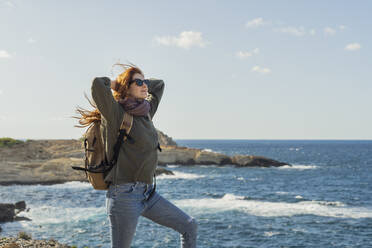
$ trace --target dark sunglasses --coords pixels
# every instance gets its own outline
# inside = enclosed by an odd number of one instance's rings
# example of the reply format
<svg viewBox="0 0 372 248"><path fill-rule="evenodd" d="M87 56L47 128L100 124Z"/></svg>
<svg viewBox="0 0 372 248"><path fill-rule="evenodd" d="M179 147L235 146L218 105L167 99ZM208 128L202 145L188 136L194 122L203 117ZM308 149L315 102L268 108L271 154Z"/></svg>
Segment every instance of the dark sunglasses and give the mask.
<svg viewBox="0 0 372 248"><path fill-rule="evenodd" d="M148 87L149 83L149 80L147 79L142 80L140 79L134 79L134 80L129 83L131 84L132 83L136 83L138 87L139 86L142 86L144 82Z"/></svg>

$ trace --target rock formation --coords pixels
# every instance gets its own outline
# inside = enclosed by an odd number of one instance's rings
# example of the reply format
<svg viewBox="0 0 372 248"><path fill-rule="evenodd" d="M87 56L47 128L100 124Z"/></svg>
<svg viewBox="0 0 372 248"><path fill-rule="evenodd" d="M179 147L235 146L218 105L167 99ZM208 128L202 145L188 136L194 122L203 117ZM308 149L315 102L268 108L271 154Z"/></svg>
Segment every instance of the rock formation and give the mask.
<svg viewBox="0 0 372 248"><path fill-rule="evenodd" d="M21 211L25 210L26 206L25 202L23 201L12 204L8 204L0 203L0 223L14 221L17 213L21 212Z"/></svg>
<svg viewBox="0 0 372 248"><path fill-rule="evenodd" d="M32 239L31 237L27 237L27 234L24 234L24 232L20 232L18 236L19 237L2 237L0 240L0 247L3 248L22 248L27 247L48 248L71 248L75 247L76 248L76 246L71 246L59 243L59 242L53 239L46 240L42 240Z"/></svg>
<svg viewBox="0 0 372 248"><path fill-rule="evenodd" d="M61 183L69 181L86 181L85 173L71 169L71 166L83 166L84 152L81 140L70 139L72 140L29 140L25 142L8 147L0 147L0 185L19 184L50 184ZM246 155L241 155L229 156L224 154L186 147L180 147L169 137L162 132L158 131L162 152L158 152L158 164L165 166L169 164L190 165L234 165L238 167L249 167L256 166L263 167L287 165L288 164L260 156ZM158 167L156 174L159 175L163 173L172 174L169 170Z"/></svg>
<svg viewBox="0 0 372 248"><path fill-rule="evenodd" d="M21 217L17 216L19 213L25 210L26 210L26 205L25 201L21 201L14 204L8 203L0 203L0 223L17 221L20 220L31 220L25 217ZM1 226L0 228L0 233L1 231Z"/></svg>

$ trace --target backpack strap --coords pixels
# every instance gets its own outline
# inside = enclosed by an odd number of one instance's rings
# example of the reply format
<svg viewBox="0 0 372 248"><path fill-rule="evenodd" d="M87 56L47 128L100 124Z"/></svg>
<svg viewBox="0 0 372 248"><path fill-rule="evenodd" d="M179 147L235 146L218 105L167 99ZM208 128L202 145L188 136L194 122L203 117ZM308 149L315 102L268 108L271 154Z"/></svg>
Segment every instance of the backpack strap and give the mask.
<svg viewBox="0 0 372 248"><path fill-rule="evenodd" d="M129 142L134 143L133 139L129 134L133 124L133 117L130 113L124 112L124 114L122 122L119 131L119 135L116 143L114 147L114 155L113 159L110 164L111 168L116 164L120 149L121 145L124 141L128 139ZM114 183L116 184L117 165L116 170L114 178Z"/></svg>
<svg viewBox="0 0 372 248"><path fill-rule="evenodd" d="M129 135L130 132L133 124L133 116L130 114L126 112L124 112L124 116L120 127L120 130L123 130L123 128L126 132L126 137L125 135L124 140L129 139L130 141L131 137Z"/></svg>
<svg viewBox="0 0 372 248"><path fill-rule="evenodd" d="M152 190L149 195L149 199L150 199L156 190L156 173L155 171L153 176L154 178L154 186ZM162 150L160 146L160 145L159 141L157 147L161 153ZM149 119L149 120L153 121L152 120L150 113L147 114L149 115L147 115Z"/></svg>

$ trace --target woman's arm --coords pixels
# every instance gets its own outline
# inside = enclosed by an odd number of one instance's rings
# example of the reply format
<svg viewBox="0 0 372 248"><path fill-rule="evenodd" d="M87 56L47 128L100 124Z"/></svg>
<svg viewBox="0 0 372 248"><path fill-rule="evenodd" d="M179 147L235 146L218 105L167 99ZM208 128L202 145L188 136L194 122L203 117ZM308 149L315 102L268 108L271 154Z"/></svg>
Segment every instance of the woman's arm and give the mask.
<svg viewBox="0 0 372 248"><path fill-rule="evenodd" d="M105 119L112 122L117 119L118 116L120 111L120 107L118 103L114 98L111 91L112 82L111 82L110 78L106 77L95 77L92 83L91 90L93 99L96 104L98 109Z"/></svg>
<svg viewBox="0 0 372 248"><path fill-rule="evenodd" d="M152 119L157 110L159 104L161 100L164 90L164 81L159 79L150 78L149 81L148 90L149 92L152 96L150 100L150 106L151 104L150 113Z"/></svg>

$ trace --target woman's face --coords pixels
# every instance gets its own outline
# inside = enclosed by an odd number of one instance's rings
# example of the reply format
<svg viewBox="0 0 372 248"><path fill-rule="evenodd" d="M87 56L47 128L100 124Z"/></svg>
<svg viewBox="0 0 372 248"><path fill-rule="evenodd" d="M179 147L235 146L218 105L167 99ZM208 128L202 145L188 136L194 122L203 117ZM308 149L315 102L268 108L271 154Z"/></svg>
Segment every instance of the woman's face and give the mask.
<svg viewBox="0 0 372 248"><path fill-rule="evenodd" d="M148 88L146 84L144 83L143 82L142 86L138 86L135 82L133 83L131 83L128 90L128 95L135 98L141 99L145 99L148 95ZM132 78L132 80L137 79L145 80L143 75L139 73L135 73Z"/></svg>

